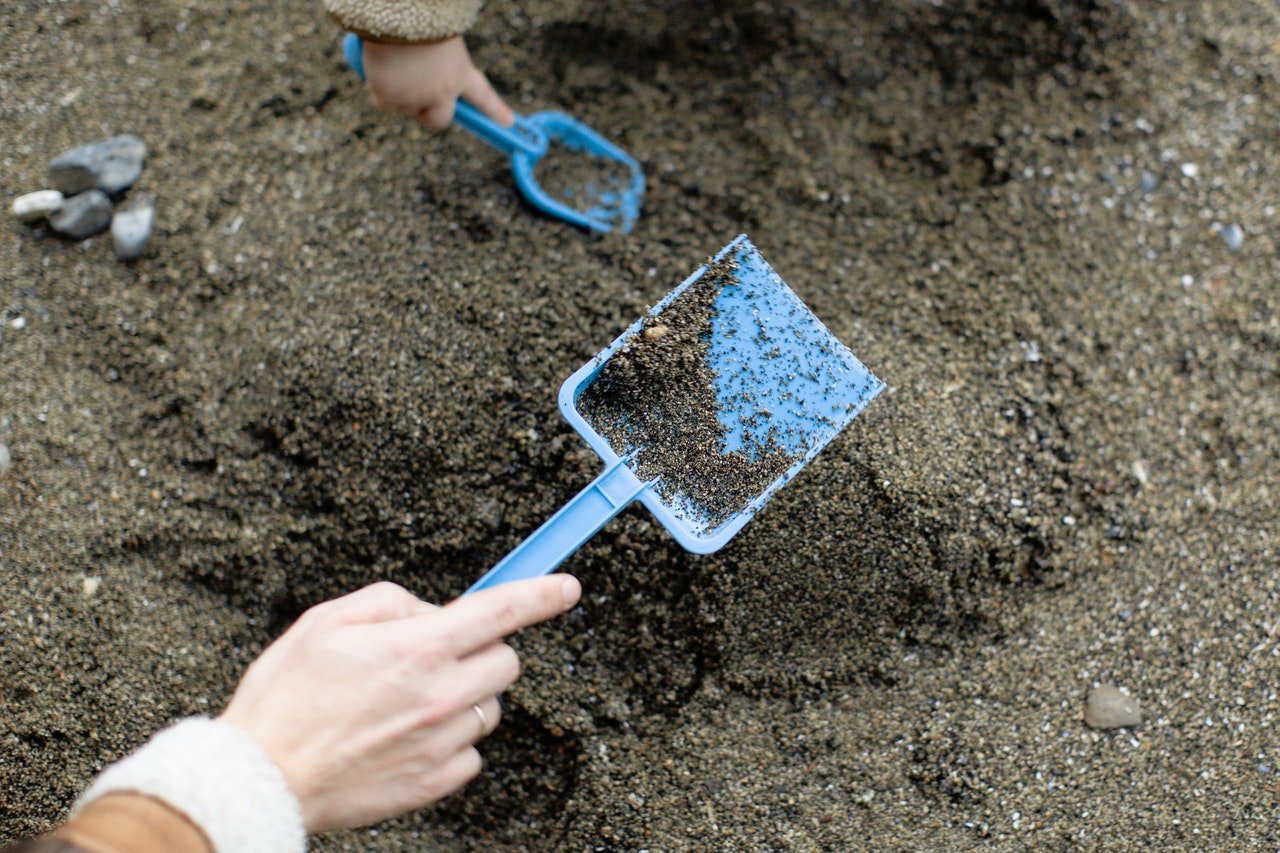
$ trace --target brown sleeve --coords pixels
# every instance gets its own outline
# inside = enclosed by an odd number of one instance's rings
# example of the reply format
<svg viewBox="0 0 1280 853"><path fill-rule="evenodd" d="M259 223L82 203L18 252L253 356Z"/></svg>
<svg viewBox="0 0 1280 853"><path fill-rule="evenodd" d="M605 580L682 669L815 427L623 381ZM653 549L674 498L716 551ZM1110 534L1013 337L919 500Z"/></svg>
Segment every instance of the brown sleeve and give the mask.
<svg viewBox="0 0 1280 853"><path fill-rule="evenodd" d="M138 794L117 793L107 795L90 803L73 819L48 835L11 849L7 853L216 853L204 833L184 815L156 799Z"/></svg>

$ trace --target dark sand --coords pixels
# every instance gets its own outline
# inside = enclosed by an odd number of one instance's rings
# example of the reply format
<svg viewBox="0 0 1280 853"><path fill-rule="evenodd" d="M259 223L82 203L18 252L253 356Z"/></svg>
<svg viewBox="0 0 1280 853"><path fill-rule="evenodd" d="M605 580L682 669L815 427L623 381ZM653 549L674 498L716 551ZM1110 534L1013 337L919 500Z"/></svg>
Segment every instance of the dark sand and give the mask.
<svg viewBox="0 0 1280 853"><path fill-rule="evenodd" d="M727 453L715 380L718 376L708 357L716 313L715 302L723 288L737 286L734 260L727 259L714 263L656 316L646 316L643 324L606 363L577 400L577 407L589 425L607 439L611 448L621 456L634 455L628 464L640 478L651 482L668 505L689 504L711 531L742 511L797 460L772 439Z"/></svg>
<svg viewBox="0 0 1280 853"><path fill-rule="evenodd" d="M632 172L624 165L610 158L596 156L584 150L576 149L554 140L535 168L535 179L542 189L573 210L586 213L600 207L610 211L617 207L619 194L629 189Z"/></svg>
<svg viewBox="0 0 1280 853"><path fill-rule="evenodd" d="M460 132L439 138L375 113L341 62L337 36L313 3L10 2L0 29L0 189L5 197L40 187L51 155L108 133L138 132L154 151L138 191L157 194L159 234L145 259L123 266L102 237L78 246L7 220L0 241L0 439L14 454L0 500L0 839L48 828L97 769L179 714L217 710L243 665L308 604L389 577L434 600L457 594L599 469L556 413L561 380L732 236L744 230L815 312L891 387L722 553L690 558L637 508L610 525L567 565L587 586L580 610L517 641L528 664L481 780L437 809L317 841L316 849L565 850L1273 849L1280 843L1276 573L1280 353L1275 216L1280 175L1280 12L1274 4L887 0L848 7L541 2L488 5L472 43L480 63L520 109L564 106L638 155L650 177L645 209L633 235L597 239L528 212L498 157ZM1113 680L1140 698L1147 720L1135 729L1095 733L1080 722L1086 691ZM1244 249L1231 253L1211 225L1242 224Z"/></svg>

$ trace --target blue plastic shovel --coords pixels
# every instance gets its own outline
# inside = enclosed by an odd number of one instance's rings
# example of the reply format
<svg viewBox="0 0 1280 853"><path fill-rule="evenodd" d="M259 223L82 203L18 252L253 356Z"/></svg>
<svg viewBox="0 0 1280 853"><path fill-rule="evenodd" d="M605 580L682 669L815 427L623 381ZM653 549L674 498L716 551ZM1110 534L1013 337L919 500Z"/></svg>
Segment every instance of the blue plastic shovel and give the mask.
<svg viewBox="0 0 1280 853"><path fill-rule="evenodd" d="M728 518L714 517L694 499L656 480L643 481L631 467L645 443L645 436L632 436L627 447L613 447L579 411L580 399L609 361L646 328L644 316L565 381L558 396L561 413L605 462L605 471L479 580L467 592L549 573L632 502L639 499L686 550L704 555L722 548L776 492L858 415L885 386L818 319L773 270L745 235L739 236L647 313L655 319L717 262L730 257L737 262L732 282L721 287L708 314L712 326L705 356L714 375L721 453L748 453L766 447L795 461L788 468Z"/></svg>
<svg viewBox="0 0 1280 853"><path fill-rule="evenodd" d="M549 215L594 232L630 231L638 215L644 188L644 173L636 160L586 125L563 113L545 110L525 117L517 113L513 127L506 128L486 116L465 100L460 99L456 106L454 122L510 157L512 172L517 188L531 205ZM556 198L539 184L535 174L537 166L555 142L572 151L584 152L595 158L621 165L625 178L590 182L563 191L564 199ZM362 39L349 33L343 43L344 53L349 66L361 79L365 79Z"/></svg>

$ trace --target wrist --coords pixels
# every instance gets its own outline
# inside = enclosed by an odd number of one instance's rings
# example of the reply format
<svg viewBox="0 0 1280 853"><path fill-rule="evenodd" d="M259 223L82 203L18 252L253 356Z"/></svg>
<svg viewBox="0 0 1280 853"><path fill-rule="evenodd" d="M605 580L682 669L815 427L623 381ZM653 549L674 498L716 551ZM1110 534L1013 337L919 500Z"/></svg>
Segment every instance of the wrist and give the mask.
<svg viewBox="0 0 1280 853"><path fill-rule="evenodd" d="M248 732L230 723L193 716L156 735L138 751L108 768L94 781L72 809L76 815L97 800L118 792L147 795L184 814L203 832L216 850L266 849L303 852L306 838L298 801L286 783L283 773Z"/></svg>

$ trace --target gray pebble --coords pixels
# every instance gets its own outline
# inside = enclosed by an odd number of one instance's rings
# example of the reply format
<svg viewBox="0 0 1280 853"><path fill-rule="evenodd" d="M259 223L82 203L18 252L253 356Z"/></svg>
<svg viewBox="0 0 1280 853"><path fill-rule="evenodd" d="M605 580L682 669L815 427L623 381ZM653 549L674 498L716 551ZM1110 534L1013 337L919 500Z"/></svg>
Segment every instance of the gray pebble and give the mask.
<svg viewBox="0 0 1280 853"><path fill-rule="evenodd" d="M1219 235L1227 247L1233 251L1237 251L1242 247L1244 240L1244 233L1241 227L1235 224L1231 224L1223 227L1219 230Z"/></svg>
<svg viewBox="0 0 1280 853"><path fill-rule="evenodd" d="M55 185L66 195L74 195L95 187L109 194L117 194L131 187L141 174L147 147L141 138L131 134L125 134L72 149L57 157L50 165L50 175Z"/></svg>
<svg viewBox="0 0 1280 853"><path fill-rule="evenodd" d="M26 223L34 223L46 218L60 209L65 200L63 194L57 190L41 190L16 197L12 203L12 212L20 220Z"/></svg>
<svg viewBox="0 0 1280 853"><path fill-rule="evenodd" d="M68 199L59 210L50 217L50 226L58 233L74 239L83 239L101 232L107 228L111 221L113 208L110 199L101 190L93 189Z"/></svg>
<svg viewBox="0 0 1280 853"><path fill-rule="evenodd" d="M120 259L131 260L140 256L151 238L154 218L154 202L149 198L143 198L117 210L111 223L111 234L114 248Z"/></svg>
<svg viewBox="0 0 1280 853"><path fill-rule="evenodd" d="M11 466L11 454L6 444L0 444L0 477L2 477L7 473Z"/></svg>
<svg viewBox="0 0 1280 853"><path fill-rule="evenodd" d="M1140 182L1140 190L1144 195L1148 195L1154 192L1158 186L1158 179L1154 173L1144 170L1141 175Z"/></svg>
<svg viewBox="0 0 1280 853"><path fill-rule="evenodd" d="M1086 699L1084 715L1084 721L1087 726L1097 729L1107 729L1136 726L1142 722L1142 714L1139 704L1135 698L1123 692L1115 685L1103 685L1092 690Z"/></svg>

